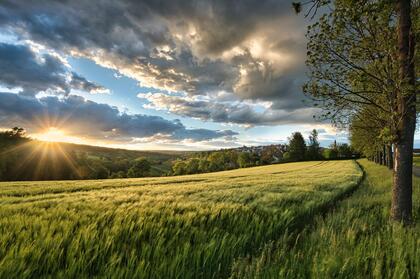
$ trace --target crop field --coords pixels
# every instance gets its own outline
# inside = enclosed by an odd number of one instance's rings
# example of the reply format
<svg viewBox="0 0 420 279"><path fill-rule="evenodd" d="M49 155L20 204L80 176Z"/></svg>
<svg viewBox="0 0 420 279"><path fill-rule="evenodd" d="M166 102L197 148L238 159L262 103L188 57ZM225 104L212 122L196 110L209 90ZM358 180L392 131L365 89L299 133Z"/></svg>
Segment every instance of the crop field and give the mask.
<svg viewBox="0 0 420 279"><path fill-rule="evenodd" d="M414 177L413 182L413 206L414 224L407 228L401 226L397 224L391 224L389 220L392 178L392 172L385 167L377 165L366 160L359 160L361 165L366 173L366 178L352 195L340 202L338 206L332 210L325 216L317 216L312 225L308 226L297 234L284 235L276 241L266 245L259 256L253 258L251 262L245 258L236 260L234 271L231 278L376 278L420 278L420 178Z"/></svg>
<svg viewBox="0 0 420 279"><path fill-rule="evenodd" d="M0 278L26 278L44 276L82 278L86 277L167 278L226 278L247 259L258 258L265 250L268 244L301 229L318 214L330 206L333 202L356 188L362 177L362 171L355 161L331 161L327 162L309 162L282 164L206 174L173 177L80 181L14 182L0 183ZM312 237L318 242L317 235Z"/></svg>

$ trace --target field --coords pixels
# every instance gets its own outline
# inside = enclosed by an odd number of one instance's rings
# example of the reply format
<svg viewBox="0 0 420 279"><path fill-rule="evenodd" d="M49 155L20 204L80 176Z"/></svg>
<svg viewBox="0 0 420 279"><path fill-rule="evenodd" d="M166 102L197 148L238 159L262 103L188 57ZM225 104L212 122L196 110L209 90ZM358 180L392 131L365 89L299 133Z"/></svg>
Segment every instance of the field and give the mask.
<svg viewBox="0 0 420 279"><path fill-rule="evenodd" d="M81 278L85 277L168 278L224 278L241 274L245 267L258 270L263 263L268 274L279 274L279 265L272 265L257 259L266 257L268 246L272 247L282 239L288 239L311 223L317 214L326 212L336 201L354 190L362 178L362 171L355 161L331 161L293 163L197 175L155 178L76 181L24 182L0 182L0 278L29 278L48 274L54 278L61 277ZM277 250L273 250L273 261L283 261ZM296 246L296 259L302 256ZM382 204L385 199L381 196L378 202ZM316 248L310 251L316 255ZM380 212L385 212L381 206ZM314 234L314 240L319 241Z"/></svg>
<svg viewBox="0 0 420 279"><path fill-rule="evenodd" d="M392 180L392 174L386 167L377 165L366 160L359 160L366 173L366 178L355 193L343 201L325 216L317 216L312 225L307 227L298 234L285 235L277 241L267 244L259 256L254 258L251 263L244 260L237 260L234 274L231 278L420 278L420 179L415 177L413 181L413 211L415 222L410 228L403 228L396 224L390 224L389 218Z"/></svg>
<svg viewBox="0 0 420 279"><path fill-rule="evenodd" d="M416 167L420 167L420 156L418 155L414 155L413 158L413 165L418 166Z"/></svg>

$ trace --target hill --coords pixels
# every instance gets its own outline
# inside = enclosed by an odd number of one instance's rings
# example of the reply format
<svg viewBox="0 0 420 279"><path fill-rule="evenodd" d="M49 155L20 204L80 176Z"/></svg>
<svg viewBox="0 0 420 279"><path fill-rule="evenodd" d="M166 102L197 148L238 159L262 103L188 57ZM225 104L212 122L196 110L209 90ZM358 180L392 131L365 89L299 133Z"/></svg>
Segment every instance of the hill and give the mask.
<svg viewBox="0 0 420 279"><path fill-rule="evenodd" d="M28 138L0 137L0 180L46 180L79 179L96 179L114 177L127 177L129 169L132 168L136 161L141 158L146 158L150 165L150 168L139 176L159 176L166 175L171 169L172 161L189 153L185 152L167 151L141 151L109 148L94 146L65 143L45 142L34 140Z"/></svg>

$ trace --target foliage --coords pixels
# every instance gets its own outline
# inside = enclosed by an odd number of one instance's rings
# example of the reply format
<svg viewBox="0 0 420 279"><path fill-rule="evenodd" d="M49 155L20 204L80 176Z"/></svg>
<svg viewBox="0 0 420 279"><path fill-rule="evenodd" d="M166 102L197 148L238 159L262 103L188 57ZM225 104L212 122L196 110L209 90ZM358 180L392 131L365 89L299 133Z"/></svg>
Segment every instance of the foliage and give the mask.
<svg viewBox="0 0 420 279"><path fill-rule="evenodd" d="M173 164L172 168L173 174L177 175L181 175L186 174L187 170L187 166L185 162L181 160L178 160Z"/></svg>
<svg viewBox="0 0 420 279"><path fill-rule="evenodd" d="M24 128L20 127L14 127L14 128L0 132L0 138L4 140L5 139L20 139L25 138L26 132Z"/></svg>
<svg viewBox="0 0 420 279"><path fill-rule="evenodd" d="M302 161L305 159L306 153L306 144L304 139L301 133L299 132L294 132L289 140L288 151L290 160L295 161Z"/></svg>
<svg viewBox="0 0 420 279"><path fill-rule="evenodd" d="M251 154L247 152L241 152L238 157L238 163L241 168L249 167L253 165L253 159Z"/></svg>
<svg viewBox="0 0 420 279"><path fill-rule="evenodd" d="M228 278L235 258L256 254L269 241L281 238L284 233L294 231L312 219L314 215L333 200L353 189L361 178L361 171L353 161L333 162L305 162L266 166L215 173L186 176L114 180L42 182L12 182L0 183L0 278L65 277L69 278L102 277L164 278Z"/></svg>
<svg viewBox="0 0 420 279"><path fill-rule="evenodd" d="M184 159L178 159L173 163L172 168L172 174L176 175L185 174L193 174L211 172L235 169L241 167L246 167L255 166L259 158L256 154L249 153L245 152L239 152L235 150L227 149L225 150L214 151L210 151L199 153L194 153L188 156Z"/></svg>
<svg viewBox="0 0 420 279"><path fill-rule="evenodd" d="M371 114L372 118L389 119L396 104L396 99L392 97L396 90L398 75L398 66L395 60L396 42L395 22L394 4L386 1L371 1L339 0L334 3L335 8L331 12L321 16L317 22L308 28L307 36L309 40L308 47L307 65L310 73L310 79L304 87L304 91L325 111L324 117L341 124L348 125L352 117L367 107L377 109L376 113Z"/></svg>
<svg viewBox="0 0 420 279"><path fill-rule="evenodd" d="M151 168L151 164L146 158L142 157L135 160L130 168L127 173L127 176L131 178L139 177L143 177L148 175Z"/></svg>
<svg viewBox="0 0 420 279"><path fill-rule="evenodd" d="M172 171L173 176L174 175L204 173L241 168L278 163L309 160L338 159L343 159L357 157L354 151L346 144L341 144L337 145L336 143L328 149L320 147L318 140L318 132L314 129L309 136L309 146L307 147L304 139L301 133L297 132L292 134L288 145L274 145L249 148L245 146L242 148L192 153L184 158L180 158L173 162Z"/></svg>
<svg viewBox="0 0 420 279"><path fill-rule="evenodd" d="M307 153L307 158L310 160L318 160L321 158L320 149L320 145L318 139L318 133L316 129L313 129L309 136L309 143Z"/></svg>

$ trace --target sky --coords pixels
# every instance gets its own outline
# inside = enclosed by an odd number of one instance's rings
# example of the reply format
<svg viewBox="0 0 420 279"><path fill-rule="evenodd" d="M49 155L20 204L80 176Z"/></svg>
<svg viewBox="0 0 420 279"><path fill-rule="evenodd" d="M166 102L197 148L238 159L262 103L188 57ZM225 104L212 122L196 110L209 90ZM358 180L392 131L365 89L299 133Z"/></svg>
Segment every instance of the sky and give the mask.
<svg viewBox="0 0 420 279"><path fill-rule="evenodd" d="M306 137L312 129L317 128L322 145L327 145L333 141L346 142L346 133L314 118L320 112L302 92L302 86L306 79L305 67L307 19L294 13L290 1L274 0L218 1L144 0L58 1L46 0L32 1L0 1L0 103L0 128L23 126L30 136L45 140L54 140L133 149L155 149L202 150L254 145L285 143L293 131L301 131Z"/></svg>

